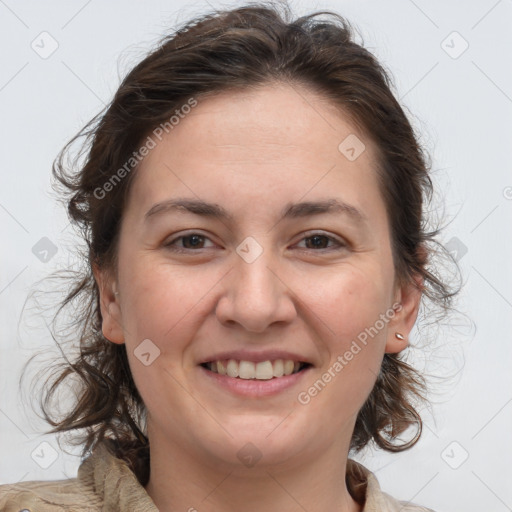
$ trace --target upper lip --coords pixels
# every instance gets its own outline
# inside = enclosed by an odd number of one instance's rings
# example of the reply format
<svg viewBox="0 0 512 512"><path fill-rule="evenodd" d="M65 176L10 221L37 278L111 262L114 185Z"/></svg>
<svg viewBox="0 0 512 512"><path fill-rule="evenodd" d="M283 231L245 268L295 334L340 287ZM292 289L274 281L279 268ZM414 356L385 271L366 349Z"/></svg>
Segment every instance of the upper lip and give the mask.
<svg viewBox="0 0 512 512"><path fill-rule="evenodd" d="M253 362L274 361L278 359L287 360L291 360L295 362L311 363L306 357L290 352L279 350L253 351L244 350L236 350L232 351L220 352L202 359L199 364L222 360L230 360L228 359L249 361Z"/></svg>

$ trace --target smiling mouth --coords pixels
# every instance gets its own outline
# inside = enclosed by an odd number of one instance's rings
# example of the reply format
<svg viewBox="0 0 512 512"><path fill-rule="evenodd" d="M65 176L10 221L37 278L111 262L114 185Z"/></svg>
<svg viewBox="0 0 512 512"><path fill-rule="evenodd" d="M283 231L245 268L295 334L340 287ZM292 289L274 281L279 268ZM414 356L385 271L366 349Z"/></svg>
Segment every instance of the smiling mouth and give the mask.
<svg viewBox="0 0 512 512"><path fill-rule="evenodd" d="M291 375L302 371L312 366L308 363L289 360L278 359L274 361L264 361L255 363L251 361L228 359L230 360L222 360L203 363L199 365L214 373L234 378L249 380L269 380Z"/></svg>

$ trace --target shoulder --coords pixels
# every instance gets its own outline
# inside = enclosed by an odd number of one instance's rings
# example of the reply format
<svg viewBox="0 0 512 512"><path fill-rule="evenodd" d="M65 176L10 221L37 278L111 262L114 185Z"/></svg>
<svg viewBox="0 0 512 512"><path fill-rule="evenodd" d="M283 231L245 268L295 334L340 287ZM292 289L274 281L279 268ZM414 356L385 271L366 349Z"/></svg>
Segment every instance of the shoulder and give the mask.
<svg viewBox="0 0 512 512"><path fill-rule="evenodd" d="M158 510L126 461L116 457L109 449L106 443L101 443L94 449L93 453L83 460L78 468L77 477L66 480L54 481L32 481L0 486L0 512L96 512L100 511L121 512L158 512Z"/></svg>
<svg viewBox="0 0 512 512"><path fill-rule="evenodd" d="M363 512L435 512L430 509L408 502L397 500L388 494L382 491L375 475L361 464L349 458L347 466L347 483L350 491L354 498L360 503L364 503Z"/></svg>
<svg viewBox="0 0 512 512"><path fill-rule="evenodd" d="M67 480L49 481L31 481L5 485L0 485L0 512L19 512L23 511L32 512L91 512L101 510L101 501L97 495L75 478Z"/></svg>
<svg viewBox="0 0 512 512"><path fill-rule="evenodd" d="M425 507L408 502L404 501L399 501L395 499L386 493L382 492L382 495L386 503L388 508L382 509L391 512L434 512L433 510Z"/></svg>

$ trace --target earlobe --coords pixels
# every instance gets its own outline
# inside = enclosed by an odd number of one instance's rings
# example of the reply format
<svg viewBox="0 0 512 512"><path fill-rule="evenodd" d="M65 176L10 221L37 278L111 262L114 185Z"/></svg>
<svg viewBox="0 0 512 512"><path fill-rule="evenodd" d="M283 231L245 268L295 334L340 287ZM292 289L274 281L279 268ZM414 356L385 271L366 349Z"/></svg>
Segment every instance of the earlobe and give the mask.
<svg viewBox="0 0 512 512"><path fill-rule="evenodd" d="M396 353L400 352L405 349L409 345L407 337L403 334L397 331L393 331L388 334L388 340L386 346L385 353Z"/></svg>
<svg viewBox="0 0 512 512"><path fill-rule="evenodd" d="M397 292L396 302L401 306L395 309L395 314L388 326L388 335L385 350L386 353L397 353L407 348L409 341L409 335L417 318L422 295L423 281L420 277L411 282L400 286Z"/></svg>
<svg viewBox="0 0 512 512"><path fill-rule="evenodd" d="M118 344L124 343L124 336L122 326L121 310L119 303L119 293L116 288L116 283L109 278L104 270L100 269L97 265L92 265L93 273L98 288L100 308L102 319L102 332L104 337L111 342Z"/></svg>

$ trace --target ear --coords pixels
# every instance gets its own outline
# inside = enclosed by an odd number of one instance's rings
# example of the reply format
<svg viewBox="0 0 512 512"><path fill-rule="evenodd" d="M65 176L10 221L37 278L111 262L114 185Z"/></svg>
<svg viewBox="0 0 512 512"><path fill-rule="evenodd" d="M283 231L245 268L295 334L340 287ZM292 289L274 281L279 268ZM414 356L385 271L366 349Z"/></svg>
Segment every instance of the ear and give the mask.
<svg viewBox="0 0 512 512"><path fill-rule="evenodd" d="M102 318L102 332L105 338L114 343L119 344L124 344L124 336L122 326L121 310L119 303L119 297L116 284L111 278L106 271L101 269L96 264L92 264L92 269L99 291L99 299Z"/></svg>
<svg viewBox="0 0 512 512"><path fill-rule="evenodd" d="M385 348L385 353L397 353L403 350L407 347L410 333L417 318L423 290L423 280L419 275L411 282L397 286L395 293L394 309L395 313L388 325L388 336ZM400 335L404 337L400 340Z"/></svg>

